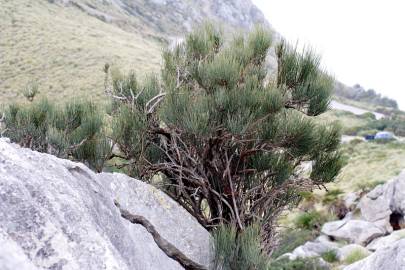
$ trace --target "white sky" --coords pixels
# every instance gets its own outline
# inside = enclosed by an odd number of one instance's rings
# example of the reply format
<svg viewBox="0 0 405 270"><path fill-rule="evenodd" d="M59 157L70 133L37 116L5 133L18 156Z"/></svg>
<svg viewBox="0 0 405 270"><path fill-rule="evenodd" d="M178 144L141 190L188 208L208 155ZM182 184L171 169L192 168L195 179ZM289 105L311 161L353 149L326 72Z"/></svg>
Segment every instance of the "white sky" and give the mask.
<svg viewBox="0 0 405 270"><path fill-rule="evenodd" d="M339 80L348 85L361 84L366 90L371 88L386 96L396 99L401 109L405 109L405 24L405 0L272 0L252 0L262 10L273 27L287 39L300 44L309 44L321 54L323 65L328 70Z"/></svg>

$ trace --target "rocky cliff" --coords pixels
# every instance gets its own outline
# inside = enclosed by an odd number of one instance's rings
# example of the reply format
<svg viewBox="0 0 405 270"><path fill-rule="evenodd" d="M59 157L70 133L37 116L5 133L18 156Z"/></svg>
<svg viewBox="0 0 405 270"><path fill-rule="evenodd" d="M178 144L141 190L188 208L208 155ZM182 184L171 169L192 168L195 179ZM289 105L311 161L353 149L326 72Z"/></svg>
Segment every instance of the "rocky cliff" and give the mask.
<svg viewBox="0 0 405 270"><path fill-rule="evenodd" d="M119 174L102 173L96 174L83 165L19 147L0 138L0 270L35 270L42 269L79 270L101 269L114 270L207 269L210 262L210 236L188 212L156 188L138 180Z"/></svg>
<svg viewBox="0 0 405 270"><path fill-rule="evenodd" d="M193 27L207 21L212 21L220 23L227 27L232 27L232 32L236 29L248 29L257 24L270 26L263 14L250 0L198 0L194 1L174 0L109 0L105 1L85 0L56 0L53 2L62 4L66 6L70 5L81 9L90 15L109 23L113 23L124 28L142 29L149 28L153 30L156 34L168 37L177 36L183 36L185 32L191 31Z"/></svg>
<svg viewBox="0 0 405 270"><path fill-rule="evenodd" d="M296 248L293 252L284 254L283 257L287 257L290 259L314 257L318 257L327 252L334 252L341 265L339 269L350 270L378 270L382 269L399 270L405 269L405 222L404 218L405 214L405 170L400 175L383 185L378 186L368 193L361 197L359 193L353 193L347 194L344 201L346 206L350 211L343 219L326 223L322 226L322 234L316 239ZM358 261L349 265L344 265L352 262L349 258L354 258L354 255Z"/></svg>

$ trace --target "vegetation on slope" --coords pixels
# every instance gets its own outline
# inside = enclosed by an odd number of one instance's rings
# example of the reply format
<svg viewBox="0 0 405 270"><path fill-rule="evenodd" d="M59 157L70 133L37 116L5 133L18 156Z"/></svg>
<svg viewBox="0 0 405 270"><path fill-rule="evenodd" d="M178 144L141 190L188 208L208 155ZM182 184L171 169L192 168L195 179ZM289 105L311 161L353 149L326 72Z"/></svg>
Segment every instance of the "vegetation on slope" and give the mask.
<svg viewBox="0 0 405 270"><path fill-rule="evenodd" d="M0 104L24 100L21 90L29 84L33 82L38 84L42 95L54 101L59 101L75 97L80 98L84 97L94 99L98 101L104 100L103 85L104 74L102 68L106 62L118 66L123 70L134 70L138 72L158 71L161 59L160 55L164 44L141 33L124 31L116 26L104 22L88 15L76 7L64 7L50 3L44 0L33 1L27 0L14 0L12 1L2 1L0 7L0 23L1 27L0 36Z"/></svg>

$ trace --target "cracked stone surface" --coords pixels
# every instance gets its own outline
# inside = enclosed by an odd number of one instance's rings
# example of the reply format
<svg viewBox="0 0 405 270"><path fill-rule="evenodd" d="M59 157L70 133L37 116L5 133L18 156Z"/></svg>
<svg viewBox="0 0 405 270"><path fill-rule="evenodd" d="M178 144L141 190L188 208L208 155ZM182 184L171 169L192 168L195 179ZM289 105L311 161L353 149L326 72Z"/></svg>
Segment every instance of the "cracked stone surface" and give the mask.
<svg viewBox="0 0 405 270"><path fill-rule="evenodd" d="M184 269L178 263L170 258L157 246L152 237L141 225L134 225L123 219L114 204L114 199L133 213L145 217L155 226L159 233L191 259L201 264L208 266L211 258L209 233L185 210L161 191L141 181L119 174L104 173L96 174L82 164L60 159L53 156L24 149L1 138L0 139L0 269L23 269L86 270L90 269L123 270L165 269L170 270ZM13 264L22 266L16 268Z"/></svg>

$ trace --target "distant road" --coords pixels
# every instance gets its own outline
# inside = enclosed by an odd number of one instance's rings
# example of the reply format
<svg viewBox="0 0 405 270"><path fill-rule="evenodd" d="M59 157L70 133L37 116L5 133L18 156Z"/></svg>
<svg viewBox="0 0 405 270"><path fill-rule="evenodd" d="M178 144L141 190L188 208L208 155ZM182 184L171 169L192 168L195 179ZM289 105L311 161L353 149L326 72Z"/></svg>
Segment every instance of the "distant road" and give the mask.
<svg viewBox="0 0 405 270"><path fill-rule="evenodd" d="M381 113L374 112L356 107L340 103L336 101L332 100L330 105L332 109L347 111L357 115L360 115L369 112L373 113L375 115L376 119L380 119L385 117L385 115Z"/></svg>

